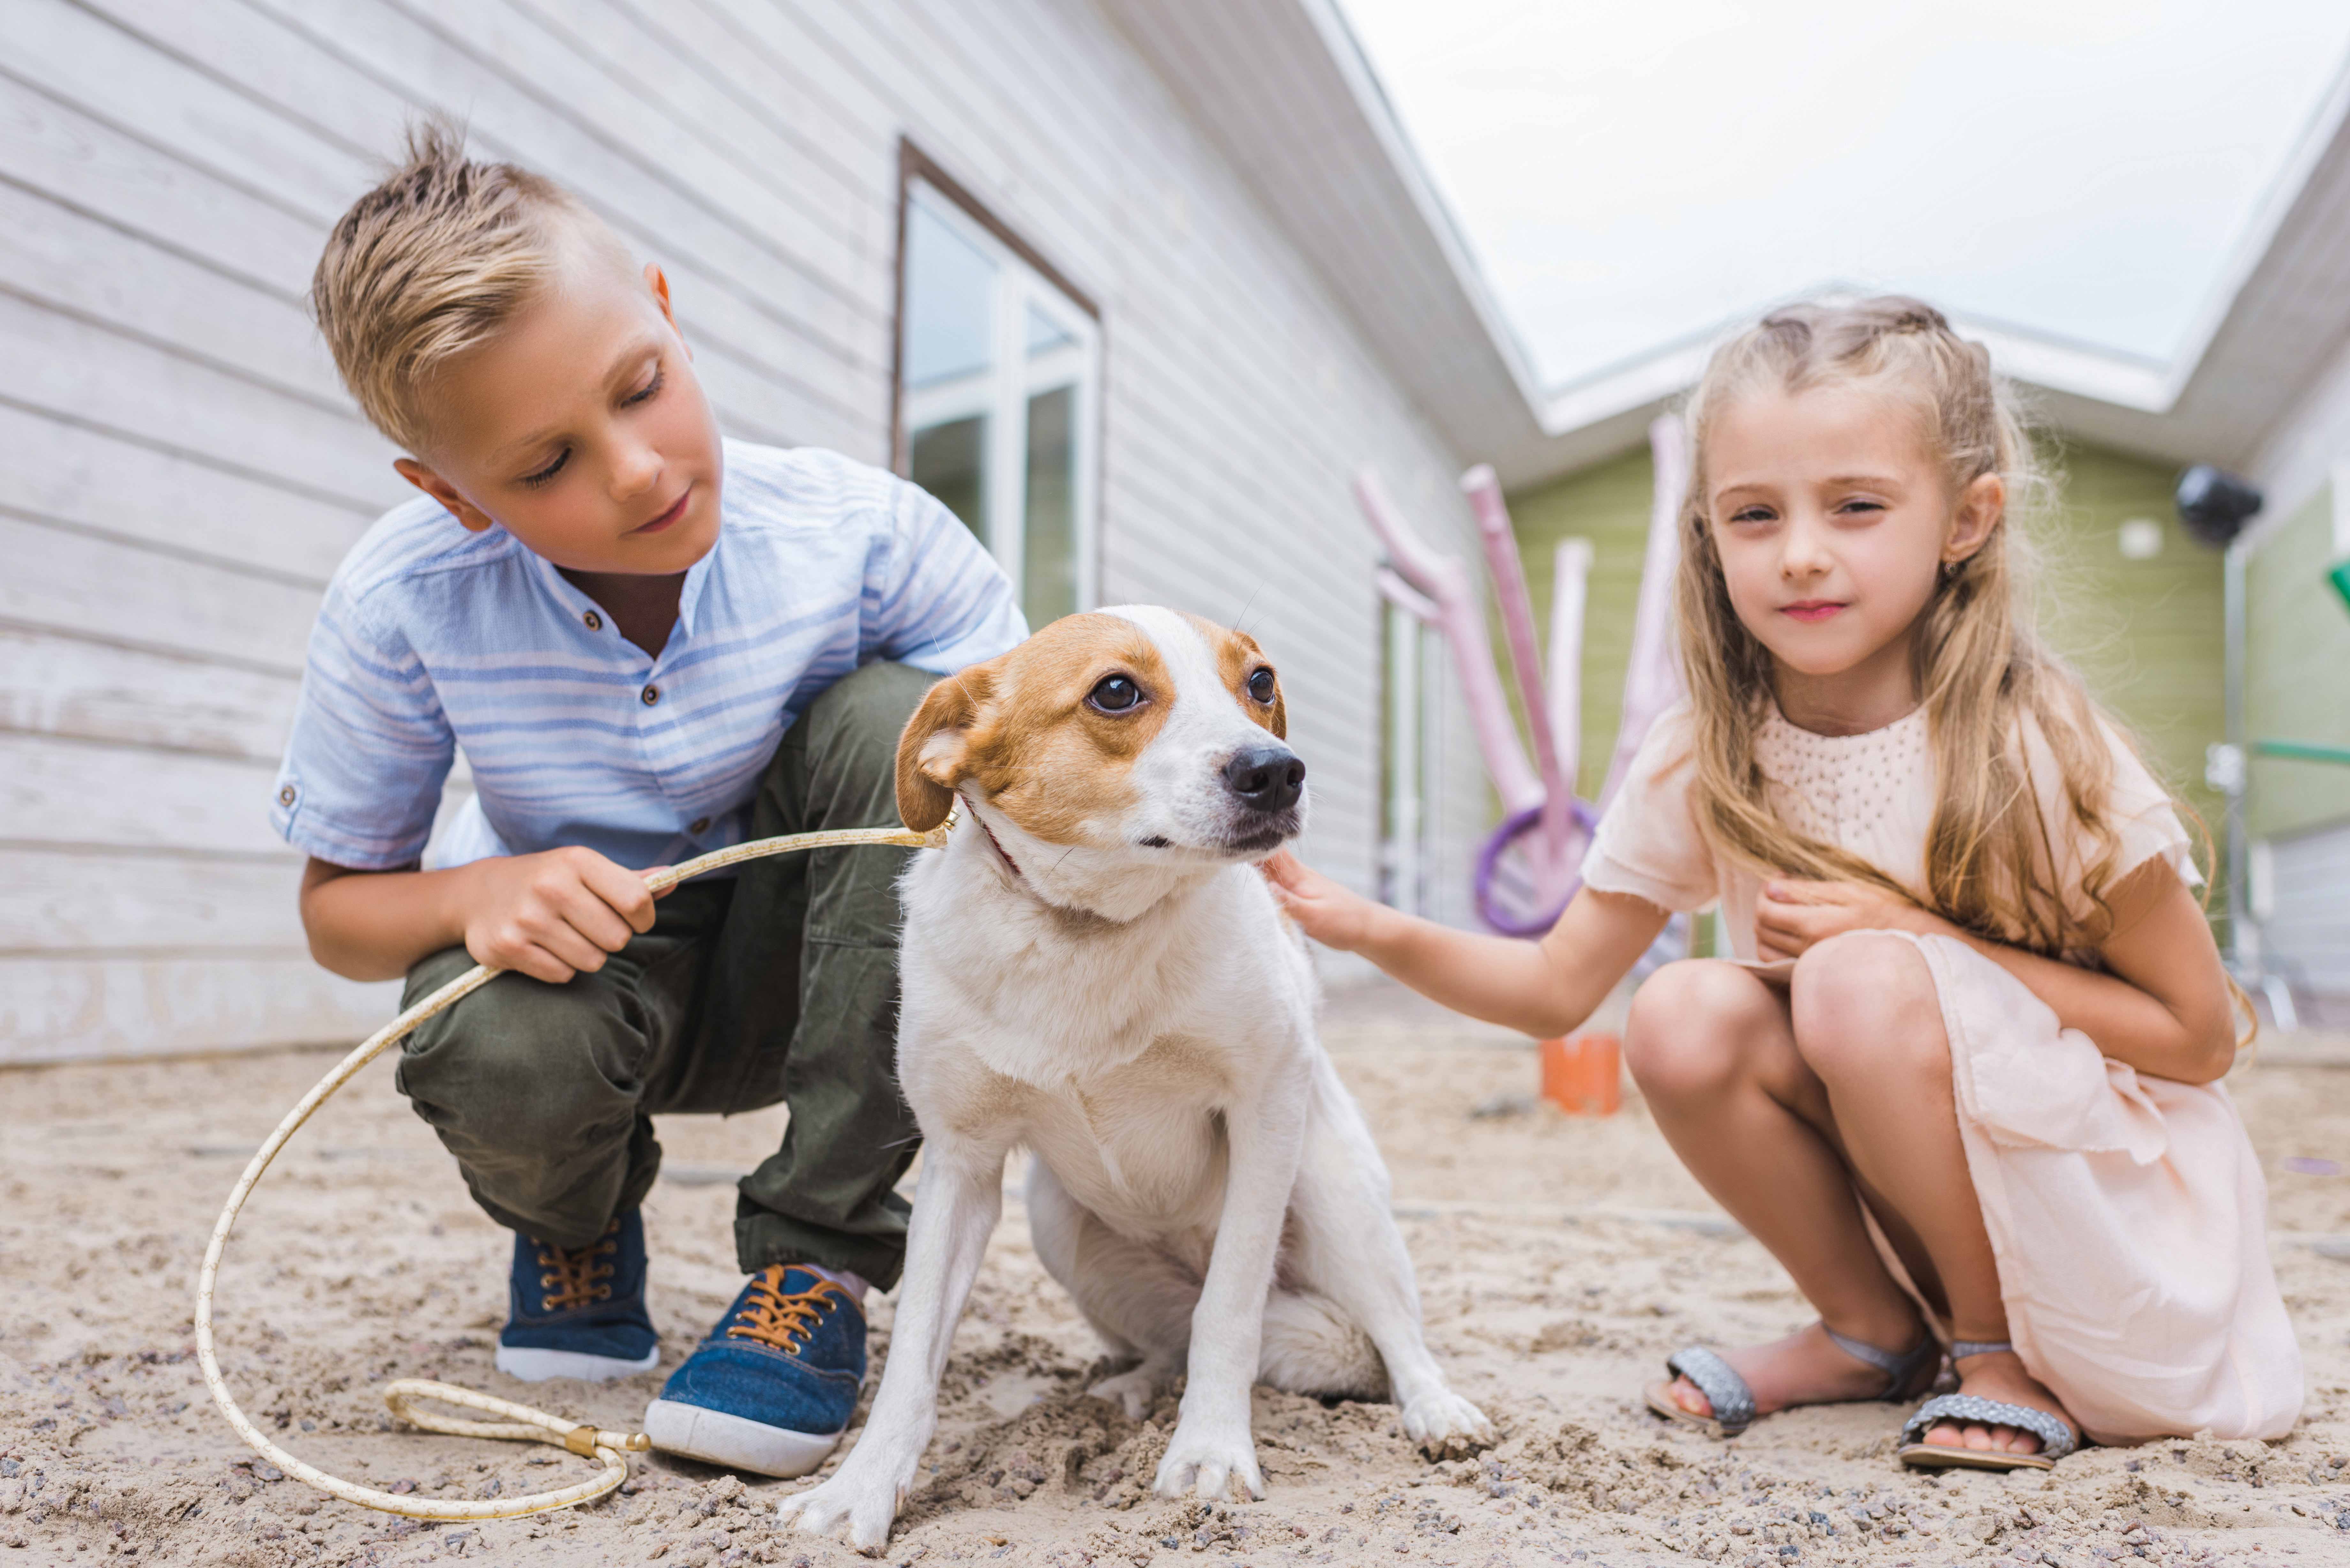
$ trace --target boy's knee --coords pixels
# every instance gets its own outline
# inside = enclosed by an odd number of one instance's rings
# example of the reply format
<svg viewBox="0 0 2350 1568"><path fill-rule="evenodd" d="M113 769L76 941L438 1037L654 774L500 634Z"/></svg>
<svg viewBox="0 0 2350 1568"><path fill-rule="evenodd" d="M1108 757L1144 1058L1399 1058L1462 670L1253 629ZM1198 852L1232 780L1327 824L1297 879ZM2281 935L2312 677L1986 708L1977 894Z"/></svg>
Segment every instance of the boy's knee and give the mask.
<svg viewBox="0 0 2350 1568"><path fill-rule="evenodd" d="M894 804L896 752L900 734L927 693L941 677L902 663L879 661L858 668L817 695L799 720L812 791L834 799L858 798L872 793Z"/></svg>
<svg viewBox="0 0 2350 1568"><path fill-rule="evenodd" d="M634 1077L645 1042L621 1018L573 991L516 977L502 977L420 1026L405 1046L395 1083L435 1127L464 1128L473 1137L505 1147L569 1147L592 1127L633 1118L640 1085Z"/></svg>
<svg viewBox="0 0 2350 1568"><path fill-rule="evenodd" d="M1816 943L1797 959L1791 981L1791 1015L1799 1052L1824 1079L1849 1070L1947 1060L1947 1044L1941 1033L1936 989L1922 952L1904 937L1883 931L1854 931Z"/></svg>
<svg viewBox="0 0 2350 1568"><path fill-rule="evenodd" d="M893 770L897 740L926 694L941 678L931 672L894 661L878 661L858 669L828 687L811 702L801 722L807 726L810 747L837 754L862 753L876 746Z"/></svg>
<svg viewBox="0 0 2350 1568"><path fill-rule="evenodd" d="M1644 1092L1652 1096L1710 1092L1724 1086L1738 1071L1741 1044L1761 1022L1770 1001L1760 981L1721 960L1683 960L1662 967L1644 982L1633 997L1625 1044L1627 1064Z"/></svg>

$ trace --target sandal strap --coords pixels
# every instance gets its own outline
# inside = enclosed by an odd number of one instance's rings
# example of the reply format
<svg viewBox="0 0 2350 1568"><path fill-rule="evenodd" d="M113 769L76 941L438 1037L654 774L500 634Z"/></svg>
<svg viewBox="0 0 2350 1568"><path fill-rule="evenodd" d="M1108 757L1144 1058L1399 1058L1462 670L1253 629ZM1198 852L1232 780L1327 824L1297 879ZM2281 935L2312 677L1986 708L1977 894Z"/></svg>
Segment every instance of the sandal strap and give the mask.
<svg viewBox="0 0 2350 1568"><path fill-rule="evenodd" d="M1904 1448L1919 1441L1927 1431L1942 1421L2006 1427L2030 1433L2041 1440L2040 1456L2053 1462L2074 1452L2080 1441L2071 1427L2060 1418L2042 1410L1964 1394L1950 1394L1927 1399L1902 1428L1899 1441Z"/></svg>
<svg viewBox="0 0 2350 1568"><path fill-rule="evenodd" d="M1953 1361L1981 1355L2012 1352L2014 1348L2012 1341L1953 1341L1949 1347L1949 1354Z"/></svg>
<svg viewBox="0 0 2350 1568"><path fill-rule="evenodd" d="M1708 1398L1724 1437L1734 1437L1747 1428L1757 1417L1753 1395L1742 1377L1717 1354L1700 1345L1680 1349L1666 1360L1667 1370L1686 1378Z"/></svg>
<svg viewBox="0 0 2350 1568"><path fill-rule="evenodd" d="M1930 1334L1926 1334L1918 1345L1905 1353L1893 1353L1841 1334L1822 1323L1822 1330L1836 1346L1849 1355L1885 1373L1887 1382L1887 1398L1897 1400L1909 1397L1911 1382L1930 1358L1939 1360L1939 1345Z"/></svg>

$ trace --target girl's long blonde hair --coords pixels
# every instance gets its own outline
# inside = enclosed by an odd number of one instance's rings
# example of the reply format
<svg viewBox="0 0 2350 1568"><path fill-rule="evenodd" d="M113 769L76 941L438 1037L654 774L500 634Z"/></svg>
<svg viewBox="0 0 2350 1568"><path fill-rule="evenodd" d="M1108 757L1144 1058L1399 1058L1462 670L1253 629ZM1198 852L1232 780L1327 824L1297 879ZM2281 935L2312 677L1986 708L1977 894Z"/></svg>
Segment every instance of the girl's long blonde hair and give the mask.
<svg viewBox="0 0 2350 1568"><path fill-rule="evenodd" d="M2116 764L2100 714L2077 675L2039 640L2031 620L2029 543L2015 524L2051 492L2011 391L1993 375L1986 348L1959 337L1940 312L1911 298L1882 296L1846 305L1798 304L1777 310L1716 352L1686 406L1691 459L1676 591L1682 666L1692 709L1696 819L1717 852L1771 874L1867 882L1912 897L1882 868L1793 830L1770 810L1753 739L1774 700L1771 656L1733 613L1707 508L1709 434L1721 409L1757 390L1794 392L1825 384L1874 385L1914 409L1954 494L1987 473L2005 483L2008 511L1978 552L1944 571L1923 614L1913 660L1935 762L1936 798L1926 852L1924 901L1938 914L1979 935L2053 956L2095 947L2111 931L2109 897L2122 847L2109 812ZM2032 774L2034 758L2056 771L2055 822L2043 814ZM2067 828L2078 831L2081 850L2050 842Z"/></svg>

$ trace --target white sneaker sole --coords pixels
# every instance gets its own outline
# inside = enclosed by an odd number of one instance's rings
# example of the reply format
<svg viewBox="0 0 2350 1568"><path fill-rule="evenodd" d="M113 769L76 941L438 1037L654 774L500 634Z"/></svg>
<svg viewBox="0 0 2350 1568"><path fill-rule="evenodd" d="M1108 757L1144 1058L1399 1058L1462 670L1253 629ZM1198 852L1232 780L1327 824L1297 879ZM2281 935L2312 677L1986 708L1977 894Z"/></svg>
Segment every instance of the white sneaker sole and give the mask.
<svg viewBox="0 0 2350 1568"><path fill-rule="evenodd" d="M657 1398L647 1407L643 1428L655 1449L664 1452L732 1469L783 1479L804 1476L819 1467L837 1445L841 1434L824 1435L803 1433L768 1426L747 1418L681 1402Z"/></svg>
<svg viewBox="0 0 2350 1568"><path fill-rule="evenodd" d="M514 1347L500 1344L495 1350L494 1364L499 1371L524 1382L541 1382L561 1377L603 1383L653 1369L660 1357L658 1344L640 1359L631 1360L577 1352L532 1347Z"/></svg>

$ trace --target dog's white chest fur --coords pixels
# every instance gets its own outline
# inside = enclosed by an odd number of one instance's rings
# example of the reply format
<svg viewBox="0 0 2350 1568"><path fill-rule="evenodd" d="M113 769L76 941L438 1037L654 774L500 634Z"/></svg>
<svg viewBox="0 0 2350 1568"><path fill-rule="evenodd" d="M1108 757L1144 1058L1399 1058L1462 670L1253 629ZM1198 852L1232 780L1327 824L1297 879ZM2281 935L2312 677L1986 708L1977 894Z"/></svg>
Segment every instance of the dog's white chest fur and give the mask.
<svg viewBox="0 0 2350 1568"><path fill-rule="evenodd" d="M1311 1043L1312 977L1305 956L1251 867L1231 867L1159 902L1131 922L1112 922L1045 907L1004 881L983 842L960 836L950 850L924 856L906 878L905 995L900 1082L924 1126L951 1125L990 1147L1029 1147L1087 1207L1128 1235L1167 1238L1211 1233L1222 1202L1226 1164L1225 1106L1254 1098L1269 1080L1294 1073Z"/></svg>

